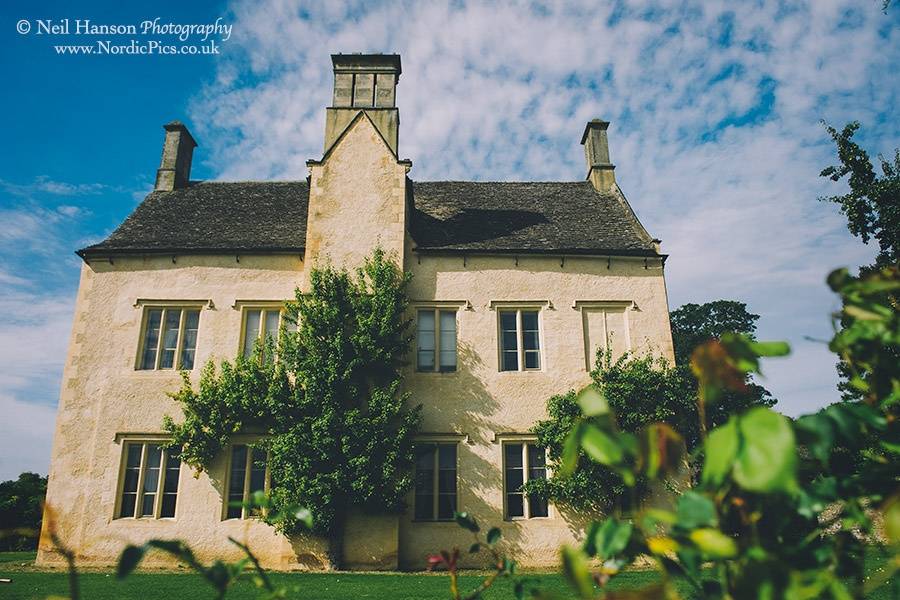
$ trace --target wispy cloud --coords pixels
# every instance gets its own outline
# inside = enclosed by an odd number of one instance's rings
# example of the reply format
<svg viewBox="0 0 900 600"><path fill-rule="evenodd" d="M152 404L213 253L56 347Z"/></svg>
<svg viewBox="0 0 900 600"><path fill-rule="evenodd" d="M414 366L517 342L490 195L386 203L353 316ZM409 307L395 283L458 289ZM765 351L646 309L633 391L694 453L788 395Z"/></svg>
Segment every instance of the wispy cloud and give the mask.
<svg viewBox="0 0 900 600"><path fill-rule="evenodd" d="M236 31L216 77L193 102L193 119L207 153L204 158L222 179L304 178L306 159L321 155L325 107L331 100L330 52L400 52L404 69L398 90L401 155L414 158L414 179L582 179L585 172L579 140L585 121L598 116L611 120L611 149L620 183L645 224L671 254L667 275L672 304L725 297L744 300L762 316L761 335L795 341L796 352L767 382L790 413L835 400L833 359L802 342L807 334L826 338L832 299L822 282L830 267L867 263L873 252L848 235L841 215L815 198L834 191L834 185L816 176L835 154L818 121L860 119L874 149L890 150L900 133L896 112L900 81L883 75L897 69L898 55L884 51L900 42L895 15L884 16L877 2L830 1L745 4L667 1L543 4L457 2L452 4L399 2L376 4L353 2L312 5L298 0L268 0L232 3ZM814 392L802 382L808 377L824 384Z"/></svg>
<svg viewBox="0 0 900 600"><path fill-rule="evenodd" d="M41 193L64 196L94 195L110 189L107 185L96 183L81 183L77 184L55 181L46 176L38 176L32 182L25 184L20 184L0 179L0 189L8 193L18 196L29 197L36 193Z"/></svg>

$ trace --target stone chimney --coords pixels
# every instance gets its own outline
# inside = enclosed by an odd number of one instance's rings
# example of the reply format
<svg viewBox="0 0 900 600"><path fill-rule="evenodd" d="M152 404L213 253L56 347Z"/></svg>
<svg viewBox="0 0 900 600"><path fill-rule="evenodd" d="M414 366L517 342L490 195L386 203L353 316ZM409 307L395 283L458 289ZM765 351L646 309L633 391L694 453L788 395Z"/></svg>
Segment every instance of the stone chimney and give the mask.
<svg viewBox="0 0 900 600"><path fill-rule="evenodd" d="M400 55L391 54L337 54L331 56L334 70L334 89L332 106L326 109L326 122L324 152L327 153L346 128L360 112L366 112L396 156L398 149L399 114L395 101L396 97L395 90L401 71Z"/></svg>
<svg viewBox="0 0 900 600"><path fill-rule="evenodd" d="M616 184L614 171L615 167L610 161L607 133L609 122L598 119L593 119L587 123L581 141L584 146L588 170L587 178L597 191L604 192L611 190Z"/></svg>
<svg viewBox="0 0 900 600"><path fill-rule="evenodd" d="M169 191L186 187L189 182L193 150L197 145L194 139L185 125L177 120L164 125L166 133L160 167L157 172L155 191Z"/></svg>

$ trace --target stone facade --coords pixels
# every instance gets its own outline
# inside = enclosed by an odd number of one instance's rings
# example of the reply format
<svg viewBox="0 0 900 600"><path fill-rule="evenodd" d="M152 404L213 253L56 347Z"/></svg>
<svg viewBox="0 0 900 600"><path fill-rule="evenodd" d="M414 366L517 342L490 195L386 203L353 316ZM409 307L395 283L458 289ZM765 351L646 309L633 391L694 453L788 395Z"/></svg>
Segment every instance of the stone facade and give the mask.
<svg viewBox="0 0 900 600"><path fill-rule="evenodd" d="M231 359L241 350L244 306L292 299L296 287L304 288L311 266L323 262L354 268L377 244L393 254L413 276L410 292L413 307L438 307L456 311L458 365L455 372L418 372L412 363L405 378L414 403L423 405L422 440L457 443L457 505L485 523L499 524L523 566L555 565L559 544L574 542L581 525L579 518L550 506L548 517L504 520L503 442L528 439L530 426L545 416L548 397L589 383L588 366L597 347L610 343L615 354L630 350L673 358L662 255L629 253L421 252L411 234L410 161L398 160L390 119L378 124L360 107L351 118L329 116L329 127L345 127L332 137L321 160L311 161L304 251L241 250L99 251L85 253L72 333L63 379L47 497L62 539L77 552L80 564L113 565L124 545L156 537L186 539L201 560L239 555L227 536L248 542L266 567L278 569L327 568L324 541L308 537L286 538L256 519L224 519L228 458L222 455L207 472L197 477L184 465L179 472L175 518L116 518L122 491L126 442L161 441L163 415L180 415L179 407L165 394L181 385L178 371L138 369L146 315L155 306L185 306L199 311L195 360L189 374L195 382L205 361ZM347 527L346 562L353 569L418 569L424 567L426 554L440 548L469 545L467 534L451 522L415 520L412 511L397 517L354 516ZM500 365L498 310L520 307L539 310L541 368L533 371L502 371ZM189 168L190 158L170 155L180 147L194 149L171 136L188 129L169 124L162 168ZM600 161L588 161L589 177L618 193L606 152L602 177L592 177ZM39 551L38 564L57 564L62 560L44 536ZM399 57L392 57L386 68L377 57L367 59L395 78L399 77ZM160 180L172 189L187 183L167 173ZM393 89L377 95L393 100Z"/></svg>

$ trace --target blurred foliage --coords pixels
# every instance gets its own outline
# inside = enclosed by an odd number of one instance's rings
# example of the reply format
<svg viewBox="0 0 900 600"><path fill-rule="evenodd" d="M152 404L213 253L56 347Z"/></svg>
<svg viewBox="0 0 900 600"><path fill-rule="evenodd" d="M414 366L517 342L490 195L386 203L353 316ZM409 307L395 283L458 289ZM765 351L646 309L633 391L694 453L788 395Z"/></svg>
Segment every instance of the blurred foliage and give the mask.
<svg viewBox="0 0 900 600"><path fill-rule="evenodd" d="M829 344L847 362L863 401L840 403L793 421L763 406L731 415L725 423L709 431L695 457L702 467L699 485L678 495L671 509L642 505L592 524L581 548L563 548L561 556L564 572L578 598L621 597L618 593L605 594L604 585L639 559L649 560L660 571L661 585L628 593L630 598L679 598L676 582L689 583L694 597L715 599L818 598L861 598L870 590L888 584L900 595L900 466L900 434L896 420L900 394L900 366L894 358L900 343L900 318L895 301L900 289L900 274L896 268L886 268L855 279L842 269L829 275L829 286L843 298L842 312L834 317L846 323ZM575 474L580 453L617 474L627 486L634 487L640 477L661 482L677 473L682 456L672 450L678 435L667 428L652 433L651 426L636 434L619 429L614 411L600 389L592 385L577 396L582 415L576 419L560 461L560 477ZM760 358L787 354L786 343L759 342L738 334L725 334L694 349L691 364L700 384L697 404L715 404L730 390L742 386L748 374L760 371ZM865 579L862 557L868 544L889 557L883 570L870 580ZM840 454L865 447L871 451L854 453L863 463L848 471ZM879 512L884 522L884 539L877 535L872 512Z"/></svg>
<svg viewBox="0 0 900 600"><path fill-rule="evenodd" d="M595 385L617 417L616 428L635 435L655 423L664 423L678 432L690 453L701 444L700 409L704 409L705 427L713 427L725 423L732 414L757 406L771 406L776 403L767 390L753 381L749 372L741 374L732 386L721 390L716 403L697 405L699 382L689 363L693 352L708 341L728 337L733 332L743 334L752 342L758 316L747 311L746 304L735 301L720 300L700 305L687 304L672 312L671 318L676 360L675 367L661 357L625 355L613 362L609 353L599 352L592 375ZM564 450L565 442L581 415L574 391L552 397L547 404L548 418L536 424L532 431L538 436L538 444L546 448L552 469L549 478L531 480L523 486L527 492L580 512L594 513L626 509L640 502L649 490L646 479L637 474L634 487L626 485L619 474L589 460L583 451L571 476L561 477L557 468Z"/></svg>

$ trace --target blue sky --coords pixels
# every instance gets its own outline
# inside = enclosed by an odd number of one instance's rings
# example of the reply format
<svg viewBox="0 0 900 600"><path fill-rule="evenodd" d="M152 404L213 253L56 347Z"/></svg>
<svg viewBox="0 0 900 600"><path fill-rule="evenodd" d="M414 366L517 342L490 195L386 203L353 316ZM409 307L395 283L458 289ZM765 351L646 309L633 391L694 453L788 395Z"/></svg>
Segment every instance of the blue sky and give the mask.
<svg viewBox="0 0 900 600"><path fill-rule="evenodd" d="M149 191L158 165L165 122L177 118L188 123L199 142L192 175L197 179L298 179L306 176L305 160L321 154L325 107L330 99L330 52L400 52L404 63L397 96L401 114L400 152L413 159L415 179L574 180L585 176L580 136L585 121L597 116L611 121L610 146L620 185L649 231L663 240L671 307L723 298L743 300L761 316L760 337L790 340L796 351L790 358L765 364L768 385L788 415L807 412L836 400L834 362L820 341L830 336L828 313L836 304L822 282L830 267L868 263L875 252L850 236L836 208L815 199L844 189L816 175L835 158L819 119L840 125L853 118L863 122L859 138L870 151L889 153L900 144L898 10L882 13L880 0L751 3L650 1L564 3L308 3L290 0L246 2L28 2L16 0L0 5L0 49L5 89L0 101L5 143L0 172L0 437L0 480L27 470L46 472L80 263L72 251L106 236ZM212 23L219 17L234 28L216 56L60 56L53 45L92 42L97 37L17 34L18 21L91 19L95 24L135 24L154 18L179 24ZM170 37L136 37L175 43Z"/></svg>

